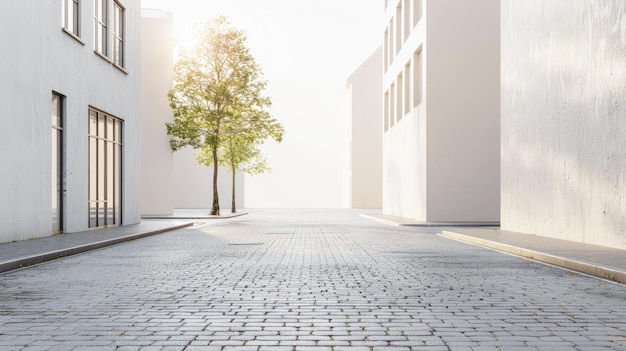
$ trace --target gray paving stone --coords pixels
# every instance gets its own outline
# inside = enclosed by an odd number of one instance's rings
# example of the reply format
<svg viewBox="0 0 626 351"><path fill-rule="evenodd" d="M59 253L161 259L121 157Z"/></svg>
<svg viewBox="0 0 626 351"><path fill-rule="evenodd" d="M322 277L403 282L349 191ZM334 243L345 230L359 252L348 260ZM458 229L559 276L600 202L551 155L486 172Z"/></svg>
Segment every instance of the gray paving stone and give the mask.
<svg viewBox="0 0 626 351"><path fill-rule="evenodd" d="M44 265L0 275L0 350L41 350L114 349L118 351L217 350L293 351L452 350L486 351L499 350L626 350L626 287L449 240L435 235L442 228L424 227L392 227L360 218L354 211L267 211L201 227L192 227L69 258ZM263 242L263 245L228 245L235 243ZM266 235L286 229L290 235Z"/></svg>

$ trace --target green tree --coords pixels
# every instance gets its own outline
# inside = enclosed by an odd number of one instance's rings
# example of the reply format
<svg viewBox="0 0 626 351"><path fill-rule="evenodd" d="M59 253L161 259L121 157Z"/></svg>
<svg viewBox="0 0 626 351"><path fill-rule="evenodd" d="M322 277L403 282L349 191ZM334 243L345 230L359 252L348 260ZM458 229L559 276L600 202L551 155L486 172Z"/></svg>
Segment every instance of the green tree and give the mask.
<svg viewBox="0 0 626 351"><path fill-rule="evenodd" d="M253 113L259 111L264 112L271 103L270 99L261 94L266 85L262 72L246 46L246 37L243 31L233 28L225 17L219 17L195 27L195 42L188 48L181 50L174 68L174 85L168 94L170 105L173 111L173 122L166 125L172 151L188 146L209 152L211 160L202 164L213 167L213 197L211 215L220 215L217 183L219 159L218 153L230 133L263 129L263 123L267 121L267 113Z"/></svg>
<svg viewBox="0 0 626 351"><path fill-rule="evenodd" d="M260 149L260 147L266 140L270 138L277 142L281 142L283 137L284 131L282 125L275 119L271 117L267 111L260 110L252 111L238 111L237 115L240 121L245 121L241 124L232 124L225 133L225 141L222 145L218 153L218 158L221 165L227 168L231 171L232 181L231 213L236 213L236 174L240 171L253 175L272 171L269 164ZM210 166L212 163L211 151L204 146L196 155L197 163L201 165ZM234 130L230 130L232 126L236 126Z"/></svg>

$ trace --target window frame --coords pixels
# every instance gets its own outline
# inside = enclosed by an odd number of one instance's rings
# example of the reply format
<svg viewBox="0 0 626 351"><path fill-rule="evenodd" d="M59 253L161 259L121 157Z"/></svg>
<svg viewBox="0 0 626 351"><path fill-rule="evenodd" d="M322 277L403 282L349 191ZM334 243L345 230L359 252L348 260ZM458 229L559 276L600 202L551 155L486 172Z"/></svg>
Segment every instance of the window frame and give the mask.
<svg viewBox="0 0 626 351"><path fill-rule="evenodd" d="M113 64L120 68L125 68L125 48L126 16L126 10L124 6L118 1L114 0L113 3L113 50L112 60Z"/></svg>
<svg viewBox="0 0 626 351"><path fill-rule="evenodd" d="M80 13L81 9L81 5L80 0L62 0L62 20L61 27L62 31L70 36L77 41L83 45L85 44L81 37L81 17ZM69 22L70 16L72 19L71 27Z"/></svg>
<svg viewBox="0 0 626 351"><path fill-rule="evenodd" d="M94 51L101 56L106 59L108 59L108 36L109 30L108 26L109 12L109 0L95 0L94 15Z"/></svg>
<svg viewBox="0 0 626 351"><path fill-rule="evenodd" d="M88 180L88 225L89 229L103 228L122 225L123 221L122 209L123 205L122 199L123 163L123 120L90 106L88 116L89 120L88 133L89 143ZM95 124L91 121L95 117Z"/></svg>
<svg viewBox="0 0 626 351"><path fill-rule="evenodd" d="M57 228L53 227L55 223L52 219L52 234L59 234L63 232L64 224L64 220L65 164L65 137L64 133L65 117L65 96L53 90L51 96L51 125L52 133L57 138L51 140L51 145L52 151L55 151L50 162L56 164L51 168L51 196L57 196L55 204L57 212L56 218L57 220Z"/></svg>

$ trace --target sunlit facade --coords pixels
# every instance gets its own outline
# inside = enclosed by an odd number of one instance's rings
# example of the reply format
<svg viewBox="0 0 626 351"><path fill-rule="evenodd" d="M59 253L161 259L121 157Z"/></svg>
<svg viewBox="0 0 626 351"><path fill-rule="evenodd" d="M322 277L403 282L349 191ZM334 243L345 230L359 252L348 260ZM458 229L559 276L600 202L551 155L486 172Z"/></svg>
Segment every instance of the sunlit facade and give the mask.
<svg viewBox="0 0 626 351"><path fill-rule="evenodd" d="M3 11L0 15L3 30L0 34L3 50L0 60L0 92L4 98L0 108L3 124L0 134L4 146L0 151L0 187L3 199L0 209L0 242L4 242L134 223L139 221L139 116L140 71L139 52L139 5L135 0L61 1L20 1L12 3L10 11Z"/></svg>
<svg viewBox="0 0 626 351"><path fill-rule="evenodd" d="M597 245L626 249L626 69L625 2L588 0L516 1L506 0L502 4L502 229Z"/></svg>
<svg viewBox="0 0 626 351"><path fill-rule="evenodd" d="M350 105L350 128L351 132L350 159L350 208L367 208L378 209L382 208L382 126L380 122L380 112L382 108L381 86L382 78L382 48L378 47L348 78L345 86L349 89Z"/></svg>
<svg viewBox="0 0 626 351"><path fill-rule="evenodd" d="M385 18L383 40L382 124L383 134L383 213L428 222L498 222L500 203L499 119L500 115L500 0L472 1L444 0L385 0Z"/></svg>

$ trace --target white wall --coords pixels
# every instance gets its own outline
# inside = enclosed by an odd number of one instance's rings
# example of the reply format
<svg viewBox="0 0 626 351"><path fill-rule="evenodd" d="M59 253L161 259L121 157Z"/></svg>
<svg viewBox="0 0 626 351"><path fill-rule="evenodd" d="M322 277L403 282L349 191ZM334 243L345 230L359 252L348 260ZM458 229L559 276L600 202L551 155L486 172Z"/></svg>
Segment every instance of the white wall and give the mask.
<svg viewBox="0 0 626 351"><path fill-rule="evenodd" d="M427 138L426 119L423 104L413 110L410 114L405 116L384 134L384 151L387 156L383 158L384 181L383 186L383 213L408 218L412 218L427 221L426 164L426 142Z"/></svg>
<svg viewBox="0 0 626 351"><path fill-rule="evenodd" d="M50 107L52 90L66 96L65 147L65 175L66 179L64 232L86 231L88 223L88 107L92 106L124 120L123 209L123 224L131 224L139 221L139 150L138 129L140 109L139 105L140 79L139 52L134 48L139 48L138 3L131 1L122 1L127 14L126 39L126 74L95 54L93 40L93 2L81 2L82 44L61 30L61 1L25 0L11 3L10 10L0 12L0 41L3 45L3 53L0 57L0 93L4 100L0 107L0 119L3 126L0 130L0 165L0 193L3 200L0 204L0 242L51 235L51 157L50 153L51 137Z"/></svg>
<svg viewBox="0 0 626 351"><path fill-rule="evenodd" d="M382 208L382 125L381 121L382 99L382 48L377 48L357 69L348 79L347 83L350 93L351 137L351 208Z"/></svg>
<svg viewBox="0 0 626 351"><path fill-rule="evenodd" d="M426 63L425 88L427 99L427 183L428 205L427 214L429 221L474 221L478 222L499 221L500 195L499 177L500 173L500 68L500 9L499 0L466 1L450 0L426 1Z"/></svg>
<svg viewBox="0 0 626 351"><path fill-rule="evenodd" d="M197 166L194 154L196 151L187 146L174 153L173 165L174 169L173 175L174 187L174 193L173 202L174 208L187 209L211 209L213 196L213 167ZM232 194L232 173L223 167L218 167L218 192L220 203L220 214L227 214L231 212ZM236 204L237 210L245 207L244 197L245 191L245 177L242 171L236 174Z"/></svg>
<svg viewBox="0 0 626 351"><path fill-rule="evenodd" d="M413 54L421 50L422 81L420 86L422 103L413 108L384 133L383 190L383 213L430 222L499 222L500 190L499 123L500 93L499 77L500 17L498 0L471 2L451 0L423 0L422 19L403 42L400 51L396 54L383 79L383 90L387 90L408 62L412 62ZM388 21L396 12L399 1L390 1L387 10ZM408 79L405 71L402 78Z"/></svg>
<svg viewBox="0 0 626 351"><path fill-rule="evenodd" d="M513 1L502 2L502 229L626 249L626 118L626 70L624 62L626 55L626 4L622 1L597 1L593 0Z"/></svg>
<svg viewBox="0 0 626 351"><path fill-rule="evenodd" d="M173 84L173 58L175 42L173 38L173 14L165 11L142 9L142 93L141 97L142 115L142 150L141 179L142 185L141 214L146 215L164 215L173 213L173 156L169 146L169 138L166 132L165 122L171 122L173 118L167 95Z"/></svg>

